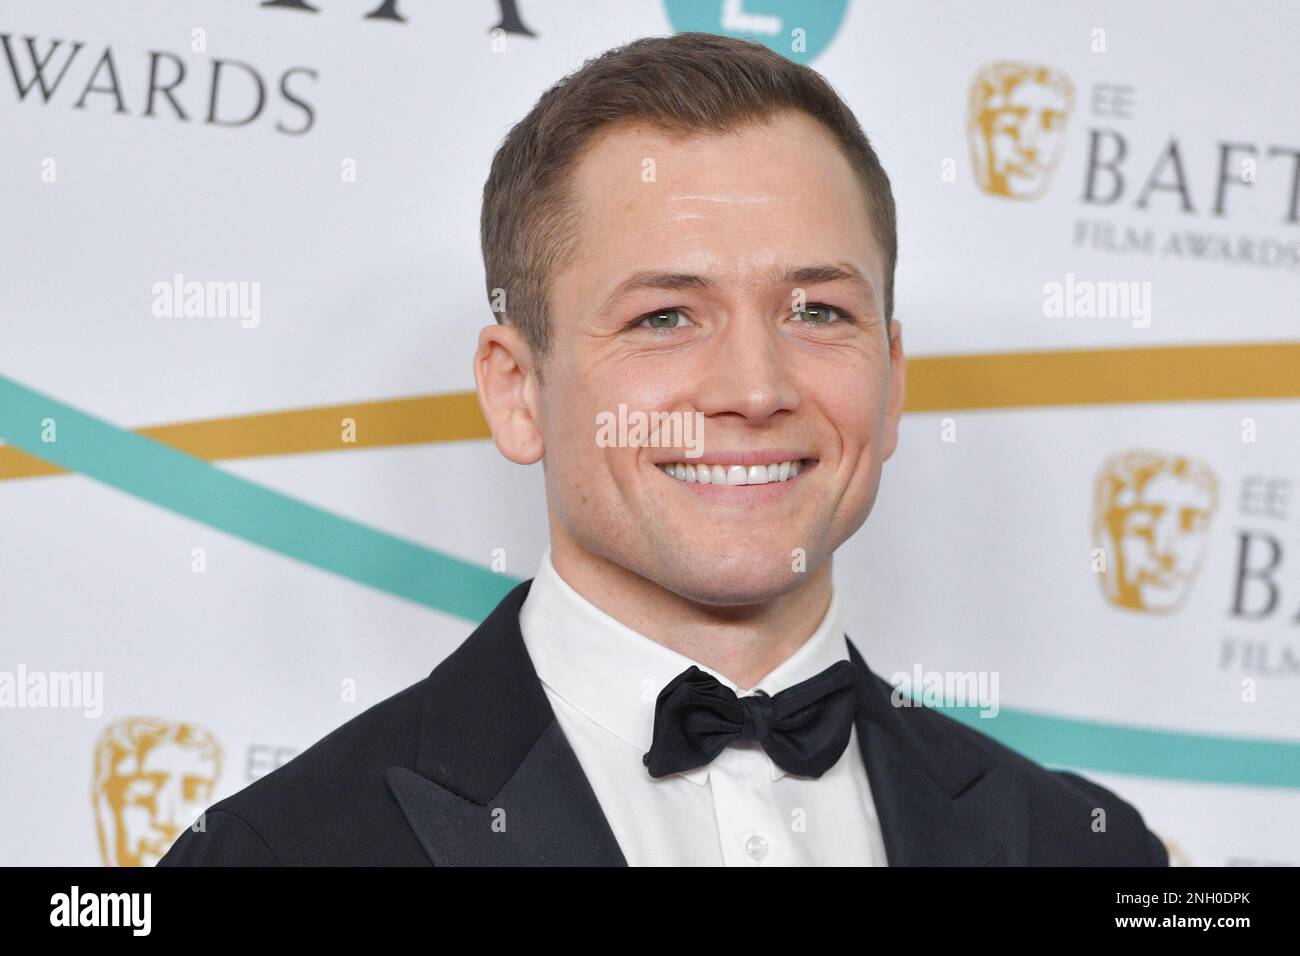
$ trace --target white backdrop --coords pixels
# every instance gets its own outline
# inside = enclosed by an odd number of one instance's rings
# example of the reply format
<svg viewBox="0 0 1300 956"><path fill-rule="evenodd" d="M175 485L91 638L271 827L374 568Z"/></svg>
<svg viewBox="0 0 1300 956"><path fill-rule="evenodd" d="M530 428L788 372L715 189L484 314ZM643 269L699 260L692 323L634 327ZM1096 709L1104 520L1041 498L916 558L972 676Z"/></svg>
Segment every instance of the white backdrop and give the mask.
<svg viewBox="0 0 1300 956"><path fill-rule="evenodd" d="M299 449L289 428L257 433L254 415L471 391L470 357L487 312L477 237L480 193L495 146L548 85L592 55L638 36L695 28L735 31L720 2L519 0L515 13L531 35L501 30L499 0L395 4L402 21L369 16L380 0L314 0L319 13L242 1L55 3L11 0L0 10L0 270L0 439L0 535L0 864L148 863L197 809L240 788L353 715L425 675L474 627L449 600L472 579L481 604L495 581L438 555L481 569L505 555L499 589L531 575L547 539L541 470L508 464L487 440L371 442L363 416L359 443ZM901 230L896 302L910 360L909 412L871 519L835 559L849 632L875 671L997 671L1002 715L973 722L1045 763L1079 769L1133 801L1183 864L1300 862L1300 178L1300 9L1293 4L1127 3L746 2L735 6L777 31L755 35L823 72L856 111L893 181ZM1104 461L1127 450L1151 450L1176 497L1180 455L1215 477L1214 502L1163 540L1180 570L1175 611L1108 601L1094 567L1093 496ZM977 178L969 134L972 81L996 62L1046 68L1009 94L1000 143L1037 138L1036 198L1013 198ZM155 287L174 278L256 284L258 316L160 317ZM1149 282L1149 318L1048 315L1045 287L1065 282ZM212 421L188 464L130 435L135 428ZM43 707L36 687L64 671L103 680L99 700ZM1094 364L1056 365L1039 353L1103 350ZM217 434L238 445L258 433L258 453L224 454ZM803 28L807 51L790 49L791 31ZM1051 105L1061 76L1073 95Z"/></svg>

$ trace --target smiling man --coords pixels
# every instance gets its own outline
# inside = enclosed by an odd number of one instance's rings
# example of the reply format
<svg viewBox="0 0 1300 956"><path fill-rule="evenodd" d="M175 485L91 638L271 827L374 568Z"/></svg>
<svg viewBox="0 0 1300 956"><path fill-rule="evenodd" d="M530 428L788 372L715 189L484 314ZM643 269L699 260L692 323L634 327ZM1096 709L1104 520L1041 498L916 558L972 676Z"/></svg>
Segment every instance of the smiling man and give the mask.
<svg viewBox="0 0 1300 956"><path fill-rule="evenodd" d="M497 152L483 195L482 237L488 292L499 320L482 331L474 366L480 400L500 452L520 465L543 461L551 539L536 576L515 588L462 646L421 681L355 718L279 769L213 807L170 851L163 864L1021 865L1026 864L1167 865L1167 852L1134 808L1078 774L1049 771L929 708L892 706L890 688L841 629L831 559L871 513L885 461L895 452L906 379L901 324L892 318L896 236L891 185L854 116L820 75L756 44L698 33L637 41L599 57L546 92ZM703 425L701 447L597 440L598 424L623 407L648 416L691 415Z"/></svg>

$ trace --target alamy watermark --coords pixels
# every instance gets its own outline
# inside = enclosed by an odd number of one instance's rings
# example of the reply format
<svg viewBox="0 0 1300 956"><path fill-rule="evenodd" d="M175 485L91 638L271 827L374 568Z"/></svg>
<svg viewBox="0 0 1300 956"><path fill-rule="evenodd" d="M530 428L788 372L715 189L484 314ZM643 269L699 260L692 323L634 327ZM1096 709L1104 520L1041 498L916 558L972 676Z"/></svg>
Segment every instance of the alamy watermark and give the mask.
<svg viewBox="0 0 1300 956"><path fill-rule="evenodd" d="M891 694L891 702L895 707L944 706L981 708L979 717L996 717L999 711L998 671L961 672L943 671L923 671L919 663L914 665L911 673L900 671L891 675L890 682L894 688Z"/></svg>
<svg viewBox="0 0 1300 956"><path fill-rule="evenodd" d="M596 441L598 447L633 447L684 448L686 458L700 458L703 453L704 414L700 412L658 412L628 411L627 404L619 403L617 412L603 411L596 415L597 434Z"/></svg>
<svg viewBox="0 0 1300 956"><path fill-rule="evenodd" d="M1151 281L1115 280L1101 281L1077 279L1073 273L1066 273L1064 282L1053 280L1043 284L1043 315L1049 318L1115 318L1130 319L1134 328L1148 328L1151 323Z"/></svg>
<svg viewBox="0 0 1300 956"><path fill-rule="evenodd" d="M176 273L170 281L159 281L152 285L152 314L159 318L238 318L242 328L256 328L260 323L260 282L239 280L219 281L186 281L182 274Z"/></svg>
<svg viewBox="0 0 1300 956"><path fill-rule="evenodd" d="M0 708L13 709L81 709L86 719L100 718L103 712L103 672L30 671L20 662L16 672L0 671Z"/></svg>

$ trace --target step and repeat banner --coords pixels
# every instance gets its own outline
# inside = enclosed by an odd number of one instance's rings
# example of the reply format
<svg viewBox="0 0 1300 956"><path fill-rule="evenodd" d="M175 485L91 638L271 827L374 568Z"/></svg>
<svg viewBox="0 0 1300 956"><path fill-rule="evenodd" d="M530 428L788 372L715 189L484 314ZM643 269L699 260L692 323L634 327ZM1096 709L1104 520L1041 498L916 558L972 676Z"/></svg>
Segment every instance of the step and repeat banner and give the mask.
<svg viewBox="0 0 1300 956"><path fill-rule="evenodd" d="M637 37L699 29L756 39L824 73L857 113L893 181L901 224L896 309L909 359L907 415L871 518L834 560L848 631L873 668L1044 764L1083 772L1136 804L1180 865L1300 864L1300 99L1300 8L1292 3L944 3L931 0L630 0L597 4L559 0L320 0L51 3L9 0L0 9L0 790L0 864L151 865L201 809L281 765L330 730L430 672L513 583L532 576L548 538L541 468L509 464L489 441L474 395L470 360L488 311L478 241L479 200L493 150L546 87L596 54Z"/></svg>

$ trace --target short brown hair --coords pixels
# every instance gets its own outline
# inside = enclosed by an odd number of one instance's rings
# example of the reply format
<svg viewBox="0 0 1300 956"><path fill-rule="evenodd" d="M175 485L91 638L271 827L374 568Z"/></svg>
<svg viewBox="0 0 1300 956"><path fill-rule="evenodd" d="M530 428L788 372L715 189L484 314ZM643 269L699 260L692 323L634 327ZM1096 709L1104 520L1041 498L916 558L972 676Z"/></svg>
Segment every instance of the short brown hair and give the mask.
<svg viewBox="0 0 1300 956"><path fill-rule="evenodd" d="M853 113L820 74L754 42L705 33L689 32L667 37L642 38L601 54L546 90L525 118L510 130L494 157L483 192L481 239L488 293L498 320L517 325L540 366L551 346L547 298L551 276L566 264L577 242L576 203L569 176L582 150L599 129L618 122L639 121L676 135L727 132L748 123L761 123L786 110L799 110L822 122L836 139L863 183L871 222L885 259L883 302L887 330L893 317L893 281L897 252L895 209L889 180ZM500 309L496 290L505 290L505 307Z"/></svg>

